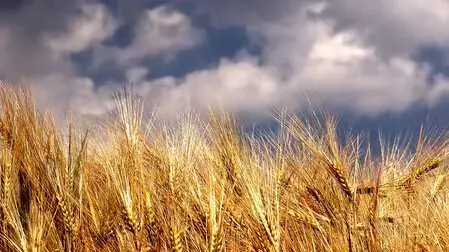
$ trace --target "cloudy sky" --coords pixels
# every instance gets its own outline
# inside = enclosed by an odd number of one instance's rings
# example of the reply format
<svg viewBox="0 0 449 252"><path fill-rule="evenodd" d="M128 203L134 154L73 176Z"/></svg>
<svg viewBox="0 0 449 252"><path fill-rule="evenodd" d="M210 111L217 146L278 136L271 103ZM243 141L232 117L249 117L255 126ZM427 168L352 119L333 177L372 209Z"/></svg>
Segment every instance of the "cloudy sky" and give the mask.
<svg viewBox="0 0 449 252"><path fill-rule="evenodd" d="M422 124L444 125L448 122L449 94L449 1L445 0L275 0L66 0L1 0L0 5L0 78L13 83L20 81L30 84L38 105L61 116L69 109L78 115L101 116L112 109L111 94L131 82L133 89L146 100L148 110L155 108L161 113L171 115L189 108L201 111L211 106L219 106L231 112L262 116L276 108L287 108L293 111L301 111L311 103L319 107L334 111L356 127L373 129L383 127L398 129L410 128Z"/></svg>

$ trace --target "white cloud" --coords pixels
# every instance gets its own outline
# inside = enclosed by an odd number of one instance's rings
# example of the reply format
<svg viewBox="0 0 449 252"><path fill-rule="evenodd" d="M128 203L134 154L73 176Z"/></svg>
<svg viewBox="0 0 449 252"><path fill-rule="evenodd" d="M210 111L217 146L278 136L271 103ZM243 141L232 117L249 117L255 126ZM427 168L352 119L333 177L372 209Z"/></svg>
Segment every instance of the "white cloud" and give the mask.
<svg viewBox="0 0 449 252"><path fill-rule="evenodd" d="M257 60L249 58L241 58L233 60L223 60L217 68L213 69L194 72L181 79L169 78L164 78L154 81L140 82L140 93L165 113L178 112L188 107L203 110L211 106L223 107L227 110L236 112L247 111L260 113L271 108L287 106L292 109L298 109L306 102L305 93L316 103L349 108L356 112L375 113L388 110L393 111L400 111L405 109L414 102L424 99L428 90L425 84L426 73L425 69L418 69L413 62L398 58L387 62L382 62L367 51L354 46L337 44L338 38L329 38L328 41L321 40L311 51L310 55L300 60L303 64L291 70L296 74L287 74L274 65L261 65ZM330 57L323 53L327 52L333 48L340 52L339 57Z"/></svg>
<svg viewBox="0 0 449 252"><path fill-rule="evenodd" d="M388 110L393 111L400 111L417 101L421 100L426 90L426 69L422 69L414 62L406 58L392 55L392 59L384 60L375 53L375 48L361 40L357 33L351 32L333 33L331 23L318 21L308 21L299 15L297 16L304 21L296 23L294 19L280 22L280 27L271 24L269 29L264 30L268 44L264 56L268 65L280 69L284 77L279 86L283 89L282 93L285 97L283 101L292 108L301 104L298 100L305 92L314 102L323 103L332 106L342 106L360 112L375 113Z"/></svg>
<svg viewBox="0 0 449 252"><path fill-rule="evenodd" d="M63 31L55 33L44 33L42 37L44 44L50 48L55 54L69 54L83 51L93 46L102 42L107 38L112 35L116 27L116 23L113 18L109 13L105 6L98 4L86 4L81 7L80 13L70 19L68 28Z"/></svg>
<svg viewBox="0 0 449 252"><path fill-rule="evenodd" d="M93 65L97 66L111 61L121 66L128 66L148 57L162 55L173 55L180 51L188 49L198 45L203 41L203 31L194 27L189 17L178 11L165 6L162 6L144 11L141 17L134 29L134 37L130 45L124 48L110 47L99 47L96 51L96 61Z"/></svg>
<svg viewBox="0 0 449 252"><path fill-rule="evenodd" d="M144 82L140 84L142 92L138 92L144 95L165 113L181 111L189 107L200 110L206 109L210 106L221 107L229 111L239 112L243 110L250 110L257 112L269 105L275 104L278 98L278 77L275 70L262 67L255 61L249 58L244 58L233 61L223 60L216 69L204 70L192 73L181 79L169 78L164 78L154 81Z"/></svg>
<svg viewBox="0 0 449 252"><path fill-rule="evenodd" d="M25 4L15 12L2 13L0 20L0 69L0 78L5 78L9 81L23 81L29 85L38 106L55 114L59 120L63 119L66 112L70 110L77 114L102 114L108 110L108 104L95 89L95 85L91 79L77 74L76 64L67 57L63 57L69 54L83 51L103 42L107 37L111 35L114 27L112 16L103 5L86 2L58 1L52 4L54 13L48 11L48 1L43 0Z"/></svg>
<svg viewBox="0 0 449 252"><path fill-rule="evenodd" d="M110 58L120 65L119 70L126 70L126 78L131 82L139 82L144 81L148 73L148 69L141 67L136 67L134 63L144 58L163 54L169 55L194 46L201 42L203 34L201 30L194 27L189 17L178 11L165 7L158 7L138 12L141 15L134 30L135 35L130 45L126 48L106 47L101 44L113 35L122 20L120 16L116 17L103 5L95 2L57 2L54 7L55 12L49 13L43 11L48 7L44 3L38 2L20 7L17 12L7 13L0 18L0 77L15 81L25 76L25 81L30 84L37 103L42 108L53 111L60 119L69 110L80 115L101 115L110 110L112 105L111 98L112 92L123 87L123 83L116 84L104 83L103 87L87 76L79 76L76 63L67 56L73 53L83 52L92 48L96 51L98 48L102 53L101 57Z"/></svg>
<svg viewBox="0 0 449 252"><path fill-rule="evenodd" d="M403 1L385 1L369 2L345 0L330 2L324 5L317 1L312 5L307 5L306 1L297 1L296 12L292 13L292 2L287 1L276 3L259 2L256 14L264 14L258 17L250 10L251 21L238 16L237 20L247 24L247 28L255 42L260 42L262 46L261 64L256 60L249 63L238 59L221 63L216 69L198 71L190 74L183 81L171 79L162 96L158 86L157 97L163 97L165 103L179 104L182 97L188 97L188 103L198 107L203 107L213 104L221 104L233 111L246 110L259 110L271 106L286 106L298 109L303 103L306 95L316 103L342 107L361 113L375 114L387 111L403 111L415 103L429 103L445 90L447 81L443 78L435 85L431 86L427 82L429 67L413 61L411 57L422 45L443 43L449 37L449 33L444 30L445 24L449 23L449 8L444 7L449 3L438 0L432 0L429 4L418 1L410 0L408 8ZM212 1L211 6L223 6L223 12L218 9L210 12L232 19L228 11L242 5L235 3L220 3ZM276 16L278 10L288 6L290 15ZM222 18L222 25L236 23ZM321 12L311 17L310 11Z"/></svg>
<svg viewBox="0 0 449 252"><path fill-rule="evenodd" d="M287 106L292 109L300 109L308 97L315 103L348 109L357 113L376 114L386 111L402 111L417 103L433 105L449 95L449 80L440 75L432 86L426 82L431 66L416 63L412 57L424 45L438 45L443 46L449 42L449 2L442 0L390 0L369 1L351 0L320 1L310 0L281 0L277 1L259 0L237 1L199 0L202 10L210 12L215 26L238 25L246 28L253 43L260 45L261 54L256 56L240 55L233 58L221 60L215 68L197 70L181 78L170 76L151 81L151 70L141 64L146 58L175 55L181 51L201 45L205 38L203 30L194 26L190 17L174 8L163 6L145 10L138 10L131 43L124 47L106 46L101 43L110 36L122 18L113 17L103 5L82 4L78 14L72 13L66 18L58 17L65 24L42 32L28 43L22 36L33 30L31 25L26 29L9 24L0 25L0 53L5 56L0 59L0 74L19 76L23 70L35 84L35 89L39 103L48 104L64 112L69 107L81 114L100 115L111 109L110 94L124 85L117 82L105 83L98 89L91 78L78 76L73 62L61 56L93 48L95 65L102 66L112 64L120 71L125 72L125 78L138 89L138 93L146 97L150 108L158 107L166 114L181 111L189 107L200 110L213 106L223 107L230 111L239 112L243 111L262 112L270 108ZM102 71L98 68L91 71Z"/></svg>
<svg viewBox="0 0 449 252"><path fill-rule="evenodd" d="M257 22L251 21L248 27L249 32L256 41L263 41L261 59L237 58L233 60L224 60L214 69L196 71L182 79L168 78L141 83L149 99L166 110L179 111L189 105L201 110L210 106L222 106L231 111L260 111L268 108L285 106L299 110L306 100L306 95L315 103L346 108L358 113L377 114L386 111L402 112L417 102L430 104L448 89L446 79L442 77L439 82L432 86L427 83L429 67L413 61L410 56L418 50L420 45L439 41L441 29L446 17L445 12L437 9L445 6L437 5L419 10L420 4L411 0L415 7L402 13L396 21L392 15L384 20L381 14L361 14L360 18L368 17L371 21L360 21L361 25L366 22L366 29L349 27L336 29L336 24L346 17L330 15L318 18L310 16L310 10L332 12L320 6L307 6L303 3L299 4L294 15L286 16ZM424 35L406 35L410 33L418 33L409 22L413 22L412 16L419 13L425 14L436 27L428 28ZM398 44L405 36L414 36L414 40L405 42L405 47L399 50L393 42L388 48L390 39ZM374 5L378 9L390 9L391 13L401 12L399 7L385 4ZM373 36L378 33L389 39L376 41ZM406 31L396 31L394 27L404 27ZM431 18L433 11L437 17ZM377 30L385 26L385 31ZM372 31L374 35L366 36ZM387 51L388 57L383 56ZM418 25L417 29L423 28Z"/></svg>
<svg viewBox="0 0 449 252"><path fill-rule="evenodd" d="M40 107L55 114L57 118L63 118L66 113L70 111L78 115L101 115L110 110L111 106L108 96L103 96L96 92L93 81L91 79L84 77L73 76L55 73L33 77L28 79L37 104Z"/></svg>
<svg viewBox="0 0 449 252"><path fill-rule="evenodd" d="M140 82L146 78L149 72L147 68L141 67L132 67L128 69L127 69L125 73L127 81L132 83L139 82Z"/></svg>

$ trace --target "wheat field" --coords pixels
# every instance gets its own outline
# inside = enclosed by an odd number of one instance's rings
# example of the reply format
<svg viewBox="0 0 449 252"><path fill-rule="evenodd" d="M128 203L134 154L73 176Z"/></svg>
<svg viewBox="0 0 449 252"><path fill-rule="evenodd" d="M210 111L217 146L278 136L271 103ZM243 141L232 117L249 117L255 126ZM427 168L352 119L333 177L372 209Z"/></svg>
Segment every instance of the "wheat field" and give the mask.
<svg viewBox="0 0 449 252"><path fill-rule="evenodd" d="M108 119L85 128L68 119L66 128L57 127L50 115L38 112L28 91L3 84L0 88L0 251L276 251L449 251L449 214L446 161L449 155L448 142L444 137L426 137L422 131L415 146L383 145L379 154L372 154L368 143L357 136L347 136L344 141L338 136L335 120L329 117L325 120L305 120L293 115L280 114L274 116L280 126L278 132L255 138L245 132L233 117L225 113L210 113L206 120L192 114L182 116L175 124L166 124L147 119L140 103L128 95L117 95L116 111Z"/></svg>

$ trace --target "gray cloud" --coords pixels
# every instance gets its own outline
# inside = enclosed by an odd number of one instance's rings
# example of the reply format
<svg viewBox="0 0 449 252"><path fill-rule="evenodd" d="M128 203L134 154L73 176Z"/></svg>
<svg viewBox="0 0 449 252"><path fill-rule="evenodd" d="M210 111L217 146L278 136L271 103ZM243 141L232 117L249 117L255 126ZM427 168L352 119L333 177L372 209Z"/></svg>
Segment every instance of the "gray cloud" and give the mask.
<svg viewBox="0 0 449 252"><path fill-rule="evenodd" d="M449 22L449 2L444 0L413 1L393 0L363 1L353 0L337 0L328 2L328 6L322 14L322 17L332 20L335 25L334 27L337 32L341 30L354 30L363 38L365 42L376 48L381 56L386 57L393 55L401 54L406 55L415 50L420 46L429 44L445 46L449 40L449 33L447 29Z"/></svg>
<svg viewBox="0 0 449 252"><path fill-rule="evenodd" d="M61 41L63 33L71 33L82 30L91 25L91 22L84 23L84 27L76 27L80 24L84 18L93 18L87 15L87 6L98 7L95 2L89 1L55 1L51 0L33 1L19 1L22 3L12 6L15 8L2 8L0 18L0 51L2 56L0 59L0 75L6 76L10 79L40 75L53 71L63 73L73 73L73 63L66 59L59 57L63 46L78 46L83 45L82 41L77 37L67 38L71 40ZM90 40L90 36L98 36L91 33L92 34L81 34L85 39ZM55 37L54 41L49 39L49 35L59 35L59 40ZM59 49L55 48L59 42ZM94 14L94 10L89 14ZM53 46L48 45L53 42Z"/></svg>
<svg viewBox="0 0 449 252"><path fill-rule="evenodd" d="M11 11L15 11L17 10L26 3L30 1L27 0L5 0L1 2L0 3L0 13L6 13Z"/></svg>
<svg viewBox="0 0 449 252"><path fill-rule="evenodd" d="M68 25L64 31L54 32L49 32L47 31L42 34L41 38L44 44L52 51L56 54L62 54L62 55L80 52L84 51L97 44L100 43L113 34L113 33L116 28L116 23L110 15L105 6L97 4L92 4L90 5L85 5L81 6L80 12L81 13L69 19Z"/></svg>
<svg viewBox="0 0 449 252"><path fill-rule="evenodd" d="M61 118L74 101L82 97L87 97L86 90L94 91L92 81L88 78L78 75L75 64L69 57L71 53L85 50L97 43L101 43L111 31L111 26L108 25L110 15L104 7L93 1L62 1L45 0L41 1L24 1L20 4L7 9L2 8L2 13L0 17L0 55L0 77L4 78L13 82L20 80L30 85L39 106L43 108L49 108Z"/></svg>
<svg viewBox="0 0 449 252"><path fill-rule="evenodd" d="M283 17L292 15L299 6L303 6L317 1L315 0L279 0L275 1L269 0L247 0L243 1L239 0L230 0L226 1L216 0L189 0L192 2L196 3L200 12L207 13L213 23L218 26L239 25L249 26L263 22L271 22Z"/></svg>
<svg viewBox="0 0 449 252"><path fill-rule="evenodd" d="M133 68L134 63L144 58L164 54L174 55L178 51L194 46L201 41L202 33L191 25L189 18L183 14L167 7L159 7L152 9L140 9L135 19L139 21L134 23L135 36L130 46L123 48L110 48L103 46L103 42L111 37L119 26L131 18L131 13L114 13L103 4L96 1L62 1L45 0L41 1L23 1L19 4L1 1L0 11L0 78L13 81L24 80L31 85L32 90L39 106L46 109L50 109L60 117L70 108L74 113L99 115L110 109L109 102L109 97L103 96L96 88L97 84L87 76L80 75L77 71L77 64L69 57L74 53L82 52L91 49L103 51L95 60L102 57L107 58L112 55L112 59L120 64L120 69ZM129 76L137 74L131 72ZM113 88L109 85L107 89ZM128 11L133 9L128 7Z"/></svg>
<svg viewBox="0 0 449 252"><path fill-rule="evenodd" d="M93 71L101 71L101 66L112 64L120 71L125 72L125 76L149 102L149 108L157 107L168 115L189 107L201 110L213 106L220 106L234 112L247 111L261 113L269 108L287 106L293 109L300 109L308 97L315 103L348 108L357 113L377 114L386 111L402 111L417 103L432 105L447 97L449 82L444 76L439 77L432 86L427 84L428 66L415 62L412 57L422 45L445 45L449 40L449 33L445 30L449 22L449 4L443 0L430 0L425 3L411 0L373 1L347 0L326 1L304 0L255 0L239 1L195 0L200 12L208 13L217 27L238 25L245 28L253 42L261 46L261 54L249 56L245 52L233 58L222 59L214 69L199 69L180 78L169 76L154 80L150 79L151 69L141 63L145 58L174 56L181 51L201 45L205 38L201 27L195 27L189 16L167 5L146 9L141 1L117 1L118 10L112 11L96 1L46 1L23 1L20 6L9 3L0 16L0 62L0 77L18 78L24 75L32 82L39 104L64 111L70 107L81 114L100 115L112 108L110 94L124 85L118 82L102 83L101 88L87 76L80 76L69 55L91 49L94 57ZM129 45L123 47L104 45L104 41L112 36L117 27L131 20L133 36Z"/></svg>

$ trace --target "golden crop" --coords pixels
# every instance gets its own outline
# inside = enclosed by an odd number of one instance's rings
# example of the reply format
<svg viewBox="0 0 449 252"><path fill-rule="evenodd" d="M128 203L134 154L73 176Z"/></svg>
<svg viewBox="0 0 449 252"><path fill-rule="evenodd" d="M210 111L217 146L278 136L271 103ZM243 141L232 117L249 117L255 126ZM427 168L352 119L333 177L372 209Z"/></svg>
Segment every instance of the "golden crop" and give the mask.
<svg viewBox="0 0 449 252"><path fill-rule="evenodd" d="M2 85L0 89L0 251L312 251L449 251L449 207L447 184L448 141L442 137L435 139L421 137L413 151L397 147L382 146L381 155L374 155L355 137L340 142L333 119L305 121L295 116L277 115L280 131L255 139L242 131L230 115L211 113L207 120L201 120L191 114L187 115L174 126L168 127L161 123L143 121L143 112L139 103L126 96L117 96L117 114L106 123L96 125L88 130L80 130L69 120L67 129L58 129L49 117L37 111L27 91Z"/></svg>

